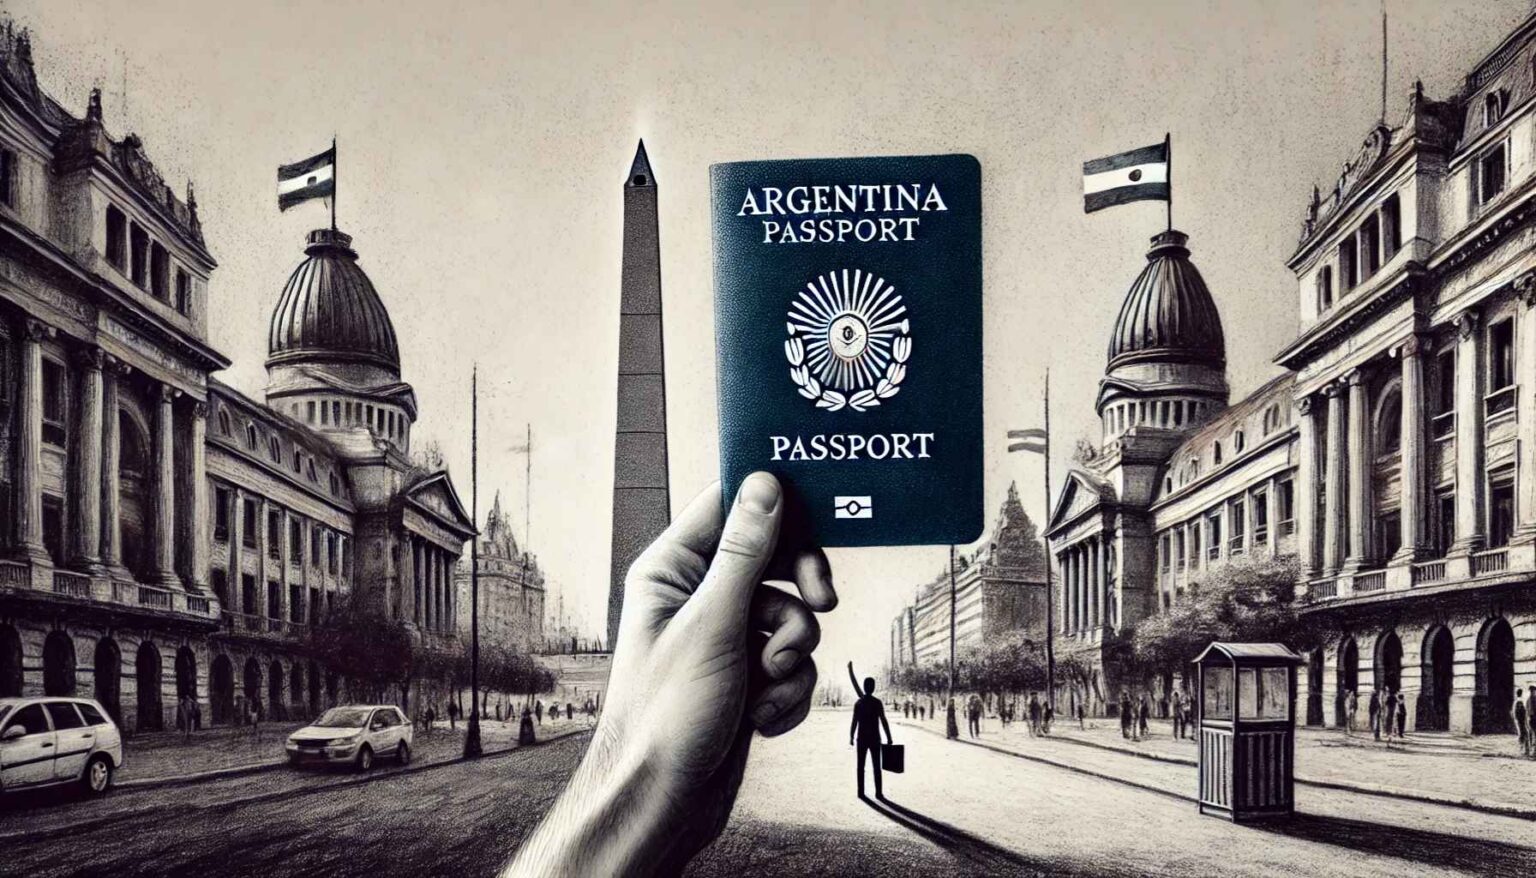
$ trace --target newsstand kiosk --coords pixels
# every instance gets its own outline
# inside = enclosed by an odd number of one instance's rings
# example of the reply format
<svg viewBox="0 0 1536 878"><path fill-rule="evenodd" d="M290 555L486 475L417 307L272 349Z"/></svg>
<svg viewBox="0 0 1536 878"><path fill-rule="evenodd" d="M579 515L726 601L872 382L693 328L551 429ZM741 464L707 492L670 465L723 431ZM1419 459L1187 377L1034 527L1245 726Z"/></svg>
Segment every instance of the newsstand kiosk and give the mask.
<svg viewBox="0 0 1536 878"><path fill-rule="evenodd" d="M1281 643L1211 643L1195 661L1198 667L1199 749L1199 811L1238 822L1288 816L1294 812L1295 700L1297 669L1305 660Z"/></svg>

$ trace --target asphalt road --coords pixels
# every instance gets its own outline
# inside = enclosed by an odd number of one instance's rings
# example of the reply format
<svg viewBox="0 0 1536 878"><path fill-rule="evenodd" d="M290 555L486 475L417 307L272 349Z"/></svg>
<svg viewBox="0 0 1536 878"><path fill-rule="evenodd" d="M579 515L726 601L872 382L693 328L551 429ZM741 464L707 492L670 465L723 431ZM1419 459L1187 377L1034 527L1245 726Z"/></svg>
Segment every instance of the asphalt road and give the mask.
<svg viewBox="0 0 1536 878"><path fill-rule="evenodd" d="M722 838L695 861L688 873L701 878L792 875L953 876L992 875L1367 875L1536 875L1536 828L1528 821L1329 790L1301 790L1297 799L1305 814L1282 828L1239 827L1196 814L1193 804L1175 793L1185 781L1160 763L1078 747L1051 756L1080 758L1082 770L1043 764L897 726L897 736L908 745L908 773L886 778L891 805L864 803L854 797L846 712L816 711L795 734L756 743L736 811ZM498 757L404 772L391 768L367 777L284 772L156 790L120 791L99 802L48 801L4 808L0 816L0 873L7 875L309 875L342 876L492 875L546 810L586 745L585 734ZM1084 769L1122 774L1140 787L1086 775ZM1171 780L1173 793L1152 790Z"/></svg>

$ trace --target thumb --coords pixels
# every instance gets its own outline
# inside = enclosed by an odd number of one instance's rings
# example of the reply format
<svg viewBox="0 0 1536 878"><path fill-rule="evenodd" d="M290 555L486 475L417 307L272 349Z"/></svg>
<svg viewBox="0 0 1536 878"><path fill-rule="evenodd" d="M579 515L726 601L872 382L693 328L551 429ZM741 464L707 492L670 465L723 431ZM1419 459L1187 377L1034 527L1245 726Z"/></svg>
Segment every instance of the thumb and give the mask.
<svg viewBox="0 0 1536 878"><path fill-rule="evenodd" d="M717 624L744 626L748 618L751 596L760 582L776 547L783 508L781 487L775 477L764 472L750 474L743 482L724 524L710 568L694 597L705 617Z"/></svg>

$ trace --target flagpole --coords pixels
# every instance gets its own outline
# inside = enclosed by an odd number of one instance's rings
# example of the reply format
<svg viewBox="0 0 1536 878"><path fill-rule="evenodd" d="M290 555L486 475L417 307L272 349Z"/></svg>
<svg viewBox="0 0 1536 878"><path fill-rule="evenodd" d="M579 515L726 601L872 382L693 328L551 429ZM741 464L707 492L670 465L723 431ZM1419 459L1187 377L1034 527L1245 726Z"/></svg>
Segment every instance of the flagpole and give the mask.
<svg viewBox="0 0 1536 878"><path fill-rule="evenodd" d="M331 215L331 228L333 232L337 231L336 210L336 202L339 191L339 161L336 138L333 134L332 161L332 178Z"/></svg>
<svg viewBox="0 0 1536 878"><path fill-rule="evenodd" d="M478 598L478 545L480 541L478 511L478 399L477 364L472 367L471 467L471 514L473 518L474 532L471 537L470 581L471 585L471 672L472 707L465 738L463 754L465 758L474 758L483 755L480 724Z"/></svg>
<svg viewBox="0 0 1536 878"><path fill-rule="evenodd" d="M1172 183L1173 177L1172 169L1171 132L1165 132L1165 155L1167 162L1167 177L1168 197L1166 203L1167 231L1173 231L1172 217L1173 187Z"/></svg>
<svg viewBox="0 0 1536 878"><path fill-rule="evenodd" d="M1051 493L1049 380L1049 367L1045 369L1044 398L1045 450L1044 454L1045 494L1045 508L1046 526L1043 536L1045 550L1046 594L1046 647L1048 704L1055 710L1055 684L1054 636L1055 618L1052 576L1052 555L1049 536Z"/></svg>

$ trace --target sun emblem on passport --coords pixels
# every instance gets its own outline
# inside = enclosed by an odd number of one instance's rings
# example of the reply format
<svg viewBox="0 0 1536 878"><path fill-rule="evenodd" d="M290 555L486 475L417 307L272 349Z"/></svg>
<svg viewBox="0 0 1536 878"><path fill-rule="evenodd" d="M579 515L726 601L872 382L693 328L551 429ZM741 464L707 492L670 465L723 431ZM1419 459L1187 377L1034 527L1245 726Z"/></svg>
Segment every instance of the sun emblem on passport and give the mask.
<svg viewBox="0 0 1536 878"><path fill-rule="evenodd" d="M894 286L872 274L856 269L843 269L821 275L796 294L788 311L785 351L790 367L790 376L802 396L813 401L818 408L835 411L845 408L862 412L897 394L904 379L912 345L906 309Z"/></svg>

